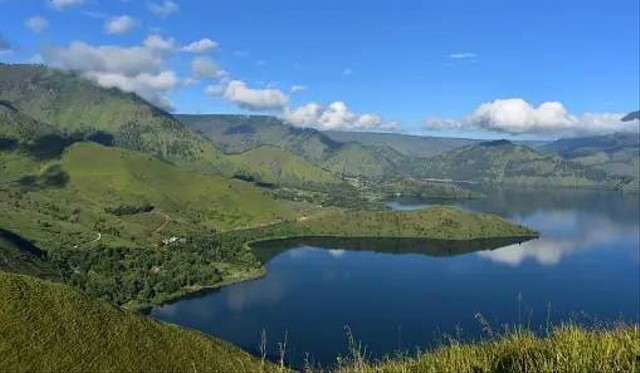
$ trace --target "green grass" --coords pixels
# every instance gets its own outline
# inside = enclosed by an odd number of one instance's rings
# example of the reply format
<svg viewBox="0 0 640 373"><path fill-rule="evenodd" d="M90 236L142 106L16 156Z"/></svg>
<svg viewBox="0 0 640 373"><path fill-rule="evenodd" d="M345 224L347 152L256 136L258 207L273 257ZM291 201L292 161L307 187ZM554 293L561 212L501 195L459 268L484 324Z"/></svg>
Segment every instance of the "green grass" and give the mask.
<svg viewBox="0 0 640 373"><path fill-rule="evenodd" d="M611 329L597 328L589 329L572 324L555 327L547 337L538 337L528 330L515 329L489 341L463 344L452 341L447 345L428 351L420 352L412 356L406 355L387 358L380 361L371 361L366 358L360 345L352 343L350 356L340 359L335 371L345 373L349 372L368 373L403 373L410 372L433 373L499 373L538 372L542 373L605 372L640 372L640 328L636 325L621 325Z"/></svg>
<svg viewBox="0 0 640 373"><path fill-rule="evenodd" d="M105 147L94 143L76 143L67 149L60 160L39 162L17 152L0 152L0 204L7 213L0 216L0 225L30 239L45 249L58 245L83 246L101 232L104 245L155 246L163 237L180 234L197 227L222 231L234 228L268 223L295 216L291 207L246 182L194 172L156 159L147 155L122 149ZM33 185L26 187L16 182L25 175L33 175L36 181L42 179L53 164L68 176L68 182L62 186ZM118 206L151 204L155 211L129 216L117 216L104 210ZM163 230L159 231L167 216L171 219Z"/></svg>
<svg viewBox="0 0 640 373"><path fill-rule="evenodd" d="M88 297L65 285L0 272L0 366L0 371L5 372L195 372L258 372L276 370L271 364L266 364L235 347L218 339L184 328L155 321L140 315Z"/></svg>
<svg viewBox="0 0 640 373"><path fill-rule="evenodd" d="M284 150L274 146L262 146L240 154L229 155L229 157L236 165L237 172L253 177L263 182L279 185L296 186L303 186L308 183L338 183L341 181L328 171L312 164L302 158Z"/></svg>
<svg viewBox="0 0 640 373"><path fill-rule="evenodd" d="M447 240L468 240L486 238L513 237L533 238L538 234L526 227L511 222L494 215L463 211L454 207L436 206L425 209L407 212L391 211L327 211L313 216L305 217L267 227L244 231L233 232L230 234L244 234L252 240L265 240L273 238L285 238L311 236L346 237L384 237L407 238L425 238Z"/></svg>

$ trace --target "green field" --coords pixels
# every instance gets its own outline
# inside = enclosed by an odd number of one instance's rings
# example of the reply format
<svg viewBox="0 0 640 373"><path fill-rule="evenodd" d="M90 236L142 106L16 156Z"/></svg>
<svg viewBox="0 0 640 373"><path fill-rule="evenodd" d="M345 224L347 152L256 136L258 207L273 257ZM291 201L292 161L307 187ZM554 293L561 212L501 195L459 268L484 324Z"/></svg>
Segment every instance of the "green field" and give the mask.
<svg viewBox="0 0 640 373"><path fill-rule="evenodd" d="M26 276L12 275L0 272L0 371L7 372L221 372L251 372L276 371L272 365L266 364L235 347L218 339L184 328L155 321L140 315L88 297L67 286L34 279Z"/></svg>

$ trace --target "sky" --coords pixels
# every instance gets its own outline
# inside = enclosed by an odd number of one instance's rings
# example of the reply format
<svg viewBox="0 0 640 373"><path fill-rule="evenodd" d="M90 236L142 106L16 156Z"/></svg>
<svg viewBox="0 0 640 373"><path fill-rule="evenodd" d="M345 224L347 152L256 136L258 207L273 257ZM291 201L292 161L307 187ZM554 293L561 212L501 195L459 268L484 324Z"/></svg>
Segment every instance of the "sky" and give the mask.
<svg viewBox="0 0 640 373"><path fill-rule="evenodd" d="M621 116L640 108L640 2L636 0L433 0L271 1L117 0L0 0L0 63L41 63L75 71L101 85L135 92L156 105L176 113L232 113L277 115L295 126L344 130L391 131L414 134L488 138L543 139L638 130L638 122L620 122Z"/></svg>

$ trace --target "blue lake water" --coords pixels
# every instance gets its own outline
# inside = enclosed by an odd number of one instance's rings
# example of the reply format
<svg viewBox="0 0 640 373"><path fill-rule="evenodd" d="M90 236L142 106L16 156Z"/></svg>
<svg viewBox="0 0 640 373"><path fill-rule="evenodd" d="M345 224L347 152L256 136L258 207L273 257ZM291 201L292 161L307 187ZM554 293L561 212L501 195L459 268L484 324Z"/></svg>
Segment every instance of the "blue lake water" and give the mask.
<svg viewBox="0 0 640 373"><path fill-rule="evenodd" d="M262 331L266 334L269 357L275 358L278 343L287 340L286 361L299 367L305 359L327 366L334 363L336 356L347 352L347 326L372 357L432 346L446 334L472 338L481 337L483 326L475 315L481 314L497 332L503 324L523 323L540 330L550 321L555 323L570 319L583 322L627 320L639 322L640 302L640 213L637 196L625 197L618 193L569 190L526 190L492 189L484 191L488 198L457 203L461 208L498 214L541 231L541 238L526 242L479 242L471 243L370 241L326 242L315 240L272 243L256 250L265 261L268 274L264 278L227 287L200 297L189 298L151 310L154 317L200 330L231 342L258 355ZM407 210L429 206L430 201L390 200L390 207Z"/></svg>

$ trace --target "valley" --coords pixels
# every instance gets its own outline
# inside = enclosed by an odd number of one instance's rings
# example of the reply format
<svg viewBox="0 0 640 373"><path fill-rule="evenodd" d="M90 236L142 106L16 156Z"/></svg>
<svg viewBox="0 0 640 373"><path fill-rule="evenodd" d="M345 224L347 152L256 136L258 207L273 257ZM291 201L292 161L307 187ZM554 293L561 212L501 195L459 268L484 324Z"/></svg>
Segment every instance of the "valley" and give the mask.
<svg viewBox="0 0 640 373"><path fill-rule="evenodd" d="M204 370L283 371L285 362L251 347L255 337L226 336L254 356L218 339L145 316L140 311L150 311L155 317L180 324L165 311L198 295L207 298L266 283L281 275L272 265L304 251L304 246L321 247L310 251L320 266L324 255L361 254L365 269L370 255L407 256L413 262L401 263L397 273L435 258L476 265L469 257L500 255L505 248L524 250L544 240L550 229L534 219L523 221L490 209L469 208L494 201L504 188L573 188L571 193L596 190L620 198L633 198L638 185L638 136L624 133L596 137L562 139L535 147L510 141L427 137L380 133L324 131L295 126L281 118L263 115L171 114L135 94L102 87L76 73L40 65L0 64L0 279L4 302L0 307L0 369L12 371L55 370ZM423 207L402 211L390 209L389 201L403 198L421 201ZM324 365L336 357L333 349L321 359ZM432 283L438 279L418 278L414 283ZM142 348L144 353L132 355L133 348ZM415 339L420 349L431 346ZM299 353L292 364L301 367ZM386 273L382 266L370 273Z"/></svg>

